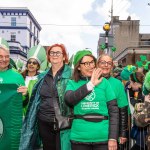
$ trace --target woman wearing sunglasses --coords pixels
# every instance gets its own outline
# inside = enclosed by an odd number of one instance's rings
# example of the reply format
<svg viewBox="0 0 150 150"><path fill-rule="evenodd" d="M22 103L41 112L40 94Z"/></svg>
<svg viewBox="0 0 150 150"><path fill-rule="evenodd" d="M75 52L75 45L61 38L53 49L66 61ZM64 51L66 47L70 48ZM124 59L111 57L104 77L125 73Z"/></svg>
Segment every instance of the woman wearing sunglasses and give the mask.
<svg viewBox="0 0 150 150"><path fill-rule="evenodd" d="M83 51L78 51L74 57L74 67L73 80L69 80L67 85L65 97L65 101L67 105L74 108L74 119L72 124L71 133L70 137L72 150L111 150L117 150L118 128L119 114L117 105L114 93L110 85L106 79L101 77L102 71L100 68L96 68L96 59L89 50L81 50Z"/></svg>
<svg viewBox="0 0 150 150"><path fill-rule="evenodd" d="M29 101L32 91L32 89L34 85L37 81L37 75L39 74L38 70L39 71L41 63L46 59L46 52L44 48L40 45L35 45L37 46L32 47L29 51L27 55L27 60L26 69L21 73L25 80L25 84L27 88L28 86L28 95L24 101L23 102L23 107L24 109L23 112L25 116L27 109Z"/></svg>
<svg viewBox="0 0 150 150"><path fill-rule="evenodd" d="M22 73L23 76L25 80L26 86L28 86L30 80L36 80L37 78L38 73L39 75L38 71L40 67L40 65L38 61L34 58L31 58L27 61L26 68Z"/></svg>

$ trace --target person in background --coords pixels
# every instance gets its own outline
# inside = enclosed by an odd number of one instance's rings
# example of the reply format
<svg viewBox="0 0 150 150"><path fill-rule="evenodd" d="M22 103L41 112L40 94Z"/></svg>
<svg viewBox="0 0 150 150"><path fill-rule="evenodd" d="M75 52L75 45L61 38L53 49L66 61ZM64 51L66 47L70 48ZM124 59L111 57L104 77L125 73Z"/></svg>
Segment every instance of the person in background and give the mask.
<svg viewBox="0 0 150 150"><path fill-rule="evenodd" d="M107 150L105 149L113 150L117 150L118 129L119 119L119 114L115 96L113 91L109 83L106 79L101 77L102 69L96 69L96 59L89 50L82 50L78 51L74 57L74 63L73 61L74 67L73 80L70 80L67 85L65 97L65 101L68 106L73 107L74 113L74 119L72 124L71 133L70 137L72 150Z"/></svg>
<svg viewBox="0 0 150 150"><path fill-rule="evenodd" d="M26 101L25 99L23 103L24 111L24 116L26 113L27 109L30 97L31 97L32 90L34 85L37 81L37 77L39 73L40 65L45 61L46 57L46 52L44 48L40 45L35 45L37 46L32 47L29 51L27 55L27 60L26 69L21 73L25 80L25 84L27 88L28 86L28 98L26 98Z"/></svg>
<svg viewBox="0 0 150 150"><path fill-rule="evenodd" d="M0 149L13 149L15 143L15 147L17 150L19 146L18 146L20 138L20 134L22 123L22 105L23 97L25 97L27 92L27 89L25 85L23 77L18 72L11 68L10 63L10 54L9 47L7 41L3 38L0 37L0 86L1 84L0 99L1 101L0 106L1 104L0 113L1 128L4 132L4 136L3 134L0 138ZM2 90L5 85L7 85L9 91L5 91L6 93L3 93ZM18 102L16 105L15 101L16 102L15 98L16 98ZM19 96L21 95L18 93L20 93L24 96ZM6 95L3 97L1 97L4 94ZM12 97L15 95L17 97Z"/></svg>
<svg viewBox="0 0 150 150"><path fill-rule="evenodd" d="M68 61L68 58L66 49L64 45L62 44L55 44L47 48L47 59L51 64L51 68L48 70L38 75L38 80L33 89L33 91L30 100L29 106L27 112L27 114L24 121L20 145L20 150L26 150L33 149L33 147L35 143L36 134L37 130L36 125L38 125L38 130L42 140L43 146L43 150L70 150L70 143L69 139L70 133L70 129L68 129L60 131L57 126L56 118L55 114L54 101L56 101L59 105L62 117L63 116L68 116L70 113L70 109L66 105L64 102L64 96L66 85L68 80L71 76L72 72L71 68L67 65Z"/></svg>
<svg viewBox="0 0 150 150"><path fill-rule="evenodd" d="M119 67L115 67L113 70L113 77L119 79L121 82L122 80L120 76L120 74L123 69Z"/></svg>
<svg viewBox="0 0 150 150"><path fill-rule="evenodd" d="M119 142L120 144L124 144L127 140L127 136L128 122L128 103L127 98L124 87L121 81L111 76L111 72L113 68L113 62L112 58L108 55L107 54L103 54L98 58L97 62L97 66L102 70L102 76L106 78L109 82L115 94L117 102L119 109L119 118L120 122L119 123Z"/></svg>
<svg viewBox="0 0 150 150"><path fill-rule="evenodd" d="M136 71L134 72L130 75L130 83L128 87L129 93L129 99L131 104L134 109L134 112L135 110L139 103L140 104L144 102L144 97L142 93L142 88L144 80L144 76L145 77L143 73L141 72ZM136 143L131 147L131 150L145 150L146 148L146 144L145 140L147 129L146 127L142 128L144 127L137 127L137 126L134 121L134 118L133 120L133 125L131 129L131 138L134 139Z"/></svg>

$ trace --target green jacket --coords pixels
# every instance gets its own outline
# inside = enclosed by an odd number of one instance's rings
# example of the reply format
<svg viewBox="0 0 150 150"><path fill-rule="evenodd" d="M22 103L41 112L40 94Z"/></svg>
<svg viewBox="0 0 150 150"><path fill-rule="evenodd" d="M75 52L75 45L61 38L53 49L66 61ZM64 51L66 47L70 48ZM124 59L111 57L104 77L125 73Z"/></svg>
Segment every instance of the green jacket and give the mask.
<svg viewBox="0 0 150 150"><path fill-rule="evenodd" d="M41 100L40 95L39 93L45 76L48 72L49 71L45 71L38 76L38 80L33 89L30 100L26 116L25 117L23 125L21 137L19 150L33 150L33 147L35 143L36 138L38 133L37 128L37 114L39 107L39 105ZM61 113L65 116L69 114L69 109L64 102L64 100L63 100L65 92L66 84L68 80L71 76L72 75L72 71L70 67L67 65L66 64L62 74L62 78L58 81L57 85L59 97L59 101ZM61 137L61 146L62 146L61 150L70 150L70 143L69 141L70 131L68 130L64 131L63 130L61 134L60 132ZM65 145L63 142L63 140L67 143ZM63 139L62 138L66 138L65 140ZM68 138L65 137L67 136Z"/></svg>

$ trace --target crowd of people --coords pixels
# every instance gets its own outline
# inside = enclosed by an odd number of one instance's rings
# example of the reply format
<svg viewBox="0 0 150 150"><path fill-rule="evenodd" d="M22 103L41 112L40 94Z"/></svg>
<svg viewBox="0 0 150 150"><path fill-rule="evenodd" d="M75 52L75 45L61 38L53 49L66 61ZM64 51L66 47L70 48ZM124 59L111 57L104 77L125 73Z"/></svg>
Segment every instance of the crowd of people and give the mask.
<svg viewBox="0 0 150 150"><path fill-rule="evenodd" d="M69 60L66 48L63 44L56 44L49 46L46 51L43 46L37 45L31 48L27 55L27 62L24 70L20 71L13 68L10 62L10 53L8 44L6 40L0 37L0 109L0 149L13 150L35 150L41 148L44 150L117 150L121 149L128 150L149 150L150 146L150 133L149 128L150 118L149 114L150 98L148 97L150 92L150 73L148 69L146 70L130 65L124 67L120 66L115 66L113 62L113 58L107 54L102 54L96 59L91 50L87 49L80 50L76 52L72 63ZM40 70L42 63L46 60L48 61L45 71ZM73 63L73 67L68 65ZM15 111L14 109L19 109L19 111ZM12 130L15 134L15 137L12 133ZM146 96L148 100L144 100ZM10 113L6 112L10 109ZM16 98L19 103L16 103ZM7 89L3 91L2 89Z"/></svg>

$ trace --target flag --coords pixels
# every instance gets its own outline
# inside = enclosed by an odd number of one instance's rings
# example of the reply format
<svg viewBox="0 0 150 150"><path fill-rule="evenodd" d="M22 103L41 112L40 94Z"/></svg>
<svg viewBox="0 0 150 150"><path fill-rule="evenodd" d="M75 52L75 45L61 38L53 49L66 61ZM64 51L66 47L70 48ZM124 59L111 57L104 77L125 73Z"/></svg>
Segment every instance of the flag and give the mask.
<svg viewBox="0 0 150 150"><path fill-rule="evenodd" d="M18 85L14 84L0 84L0 150L18 150L19 148L20 138L22 123L22 94L18 93L17 92Z"/></svg>

